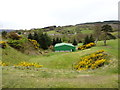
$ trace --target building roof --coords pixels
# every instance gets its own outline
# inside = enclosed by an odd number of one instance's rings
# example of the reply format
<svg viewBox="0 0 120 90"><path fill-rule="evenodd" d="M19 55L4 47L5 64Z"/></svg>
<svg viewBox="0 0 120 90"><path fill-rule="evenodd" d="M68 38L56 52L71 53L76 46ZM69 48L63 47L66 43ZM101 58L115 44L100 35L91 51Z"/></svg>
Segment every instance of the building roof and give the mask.
<svg viewBox="0 0 120 90"><path fill-rule="evenodd" d="M74 47L75 46L69 43L59 43L54 46L56 47L66 45Z"/></svg>

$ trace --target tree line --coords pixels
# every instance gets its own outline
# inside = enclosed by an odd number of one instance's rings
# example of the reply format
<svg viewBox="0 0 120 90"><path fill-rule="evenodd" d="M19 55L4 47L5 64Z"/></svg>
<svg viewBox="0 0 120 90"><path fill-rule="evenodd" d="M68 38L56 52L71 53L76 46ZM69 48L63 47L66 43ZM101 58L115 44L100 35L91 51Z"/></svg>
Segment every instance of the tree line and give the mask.
<svg viewBox="0 0 120 90"><path fill-rule="evenodd" d="M100 26L102 25L98 23L98 24L95 25L94 30L94 34L92 35L86 35L82 41L80 40L82 36L80 35L82 34L78 35L78 37L76 40L75 36L74 38L71 38L67 37L69 38L68 43L73 43L71 44L76 45L81 42L78 41L84 42L82 43L85 44L92 42L97 43L97 42L99 39L99 37L103 37L104 43L104 45L106 45L106 41L108 38L109 35L110 39L115 39L117 38L110 33L110 32L114 31L113 30L111 26L110 25L106 25ZM29 33L27 38L30 39L36 40L40 45L40 48L47 49L48 49L50 45L54 45L53 46L58 43L61 43L65 41L64 39L67 39L64 37L60 37L58 38L59 37L55 38L54 36L52 40L51 37L46 34L48 33L44 33L41 31L34 31L34 34ZM2 34L2 37L7 38L13 38L13 39L15 38L16 40L20 38L21 37L16 37L19 36L14 33L9 34L5 31L4 31L0 34ZM80 38L79 41L77 39ZM22 33L17 33L20 34ZM79 29L78 30L79 32Z"/></svg>

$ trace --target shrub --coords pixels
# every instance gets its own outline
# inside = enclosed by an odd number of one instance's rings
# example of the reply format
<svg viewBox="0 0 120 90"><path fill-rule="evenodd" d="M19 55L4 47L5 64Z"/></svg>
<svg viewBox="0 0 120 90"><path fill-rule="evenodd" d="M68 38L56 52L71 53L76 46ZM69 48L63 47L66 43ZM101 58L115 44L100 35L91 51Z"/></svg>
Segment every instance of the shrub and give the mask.
<svg viewBox="0 0 120 90"><path fill-rule="evenodd" d="M23 33L19 32L18 32L19 35Z"/></svg>
<svg viewBox="0 0 120 90"><path fill-rule="evenodd" d="M36 40L27 39L34 45L34 46L36 49L39 48L40 45L39 44Z"/></svg>
<svg viewBox="0 0 120 90"><path fill-rule="evenodd" d="M6 43L8 42L5 41L0 41L0 47L4 49L7 47Z"/></svg>
<svg viewBox="0 0 120 90"><path fill-rule="evenodd" d="M8 37L14 40L18 40L23 37L21 37L21 36L14 32L10 32L8 35Z"/></svg>
<svg viewBox="0 0 120 90"><path fill-rule="evenodd" d="M21 40L9 40L8 43L11 47L18 49L22 48L21 42L22 44Z"/></svg>
<svg viewBox="0 0 120 90"><path fill-rule="evenodd" d="M102 66L106 63L108 63L108 60L106 59L108 55L103 51L105 50L100 50L96 52L88 55L81 58L79 59L81 60L74 65L74 69L79 70L85 70L90 69L94 69L98 68Z"/></svg>
<svg viewBox="0 0 120 90"><path fill-rule="evenodd" d="M28 39L32 39L31 38L35 40L39 43L41 48L44 49L48 49L49 47L52 43L51 38L45 33L44 35L44 33L39 31L38 34L36 31L33 36L29 34L29 35Z"/></svg>
<svg viewBox="0 0 120 90"><path fill-rule="evenodd" d="M33 37L31 33L29 34L28 35L28 39L33 39Z"/></svg>
<svg viewBox="0 0 120 90"><path fill-rule="evenodd" d="M6 38L7 34L7 31L2 31L2 33L1 33L3 38Z"/></svg>
<svg viewBox="0 0 120 90"><path fill-rule="evenodd" d="M82 50L90 48L96 45L94 44L96 43L88 43L90 44L83 45L78 47L78 50Z"/></svg>
<svg viewBox="0 0 120 90"><path fill-rule="evenodd" d="M14 67L21 67L30 68L28 67L40 68L44 66L42 65L41 65L38 63L33 63L25 62L21 62L17 64L14 64ZM6 66L11 65L6 63L5 63L1 61L0 62L0 66Z"/></svg>
<svg viewBox="0 0 120 90"><path fill-rule="evenodd" d="M1 61L0 61L0 66L7 66L9 65L5 63Z"/></svg>
<svg viewBox="0 0 120 90"><path fill-rule="evenodd" d="M93 44L95 40L94 39L92 35L89 37L88 34L85 38L83 45L87 44L92 42Z"/></svg>
<svg viewBox="0 0 120 90"><path fill-rule="evenodd" d="M31 63L25 62L21 62L18 64L13 65L16 67L27 67L25 68L33 67L40 68L44 66L37 63Z"/></svg>

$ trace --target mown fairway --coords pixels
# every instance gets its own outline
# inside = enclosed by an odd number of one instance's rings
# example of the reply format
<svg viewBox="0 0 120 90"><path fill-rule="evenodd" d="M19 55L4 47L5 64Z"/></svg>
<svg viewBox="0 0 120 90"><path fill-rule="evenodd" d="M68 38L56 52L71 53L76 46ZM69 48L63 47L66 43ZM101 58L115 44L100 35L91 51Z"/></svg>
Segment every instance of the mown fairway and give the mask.
<svg viewBox="0 0 120 90"><path fill-rule="evenodd" d="M97 45L97 46L82 51L70 52L54 52L47 54L43 56L27 56L22 54L18 52L13 50L11 55L9 54L10 50L6 49L6 50L10 56L8 57L5 53L5 49L3 52L3 60L5 60L7 62L10 60L14 58L12 57L17 57L11 62L17 63L20 61L18 60L23 61L34 62L38 62L43 65L43 68L38 69L34 68L28 69L22 69L15 68L11 66L6 66L1 69L3 69L2 78L2 87L5 88L118 88L118 45L118 39L114 40L108 40L107 42L107 46L103 46L103 41L99 41ZM72 69L72 65L79 60L80 57L102 49L104 49L110 56L111 61L109 65L106 65L103 67L93 70L80 71L78 72ZM15 52L18 53L14 56L13 53Z"/></svg>

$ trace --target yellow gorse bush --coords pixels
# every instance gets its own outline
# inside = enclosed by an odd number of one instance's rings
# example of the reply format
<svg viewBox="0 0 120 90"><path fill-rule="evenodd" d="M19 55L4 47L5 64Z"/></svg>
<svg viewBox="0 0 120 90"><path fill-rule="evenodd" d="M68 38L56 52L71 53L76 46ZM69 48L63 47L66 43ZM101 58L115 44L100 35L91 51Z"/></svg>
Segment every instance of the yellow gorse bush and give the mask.
<svg viewBox="0 0 120 90"><path fill-rule="evenodd" d="M96 43L88 43L90 44L83 45L78 47L78 50L83 50L89 48L96 45L94 44Z"/></svg>
<svg viewBox="0 0 120 90"><path fill-rule="evenodd" d="M27 69L31 67L36 68L40 68L44 66L37 63L33 63L25 62L21 62L17 64L14 64L14 67L17 67L15 68L20 67L18 68L23 67L25 69L26 67ZM10 66L10 64L5 63L1 61L0 62L0 66Z"/></svg>
<svg viewBox="0 0 120 90"><path fill-rule="evenodd" d="M37 64L39 63L33 63L25 62L21 62L18 64L13 65L16 67L33 67L40 68L44 66L42 65Z"/></svg>
<svg viewBox="0 0 120 90"><path fill-rule="evenodd" d="M85 56L79 59L81 60L74 65L74 69L78 70L82 70L93 69L98 68L102 66L107 62L109 61L106 59L106 56L109 56L103 51L105 50L98 50L100 51L96 51L96 52L89 55Z"/></svg>
<svg viewBox="0 0 120 90"><path fill-rule="evenodd" d="M7 47L6 43L8 42L4 41L0 41L0 47L2 48L6 48Z"/></svg>
<svg viewBox="0 0 120 90"><path fill-rule="evenodd" d="M1 61L0 61L0 66L7 66L9 65L5 63Z"/></svg>
<svg viewBox="0 0 120 90"><path fill-rule="evenodd" d="M36 49L40 47L38 46L40 46L36 40L27 39L34 45L34 46Z"/></svg>

